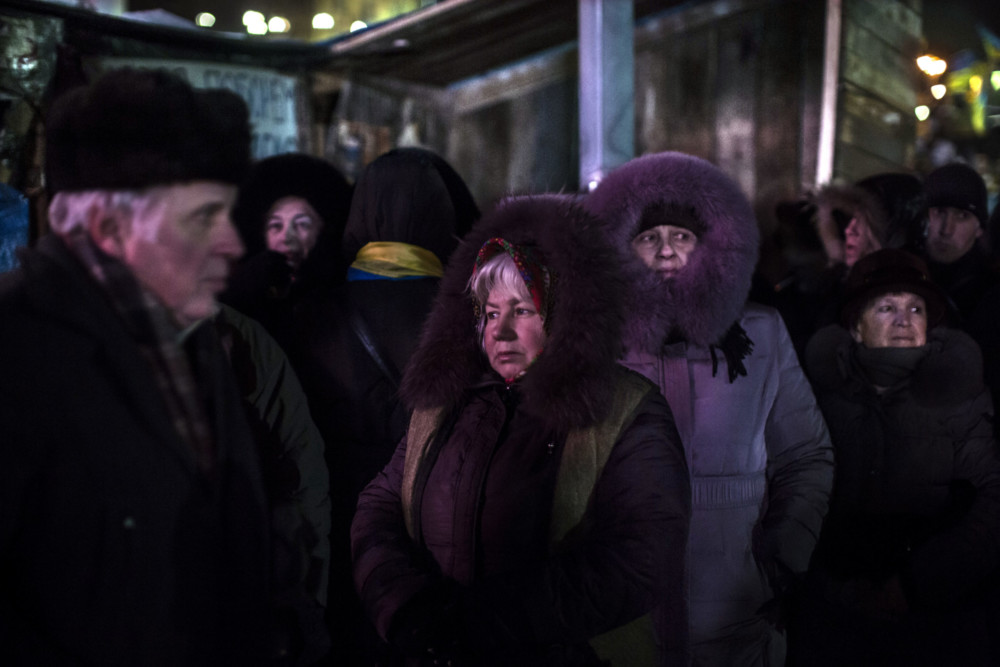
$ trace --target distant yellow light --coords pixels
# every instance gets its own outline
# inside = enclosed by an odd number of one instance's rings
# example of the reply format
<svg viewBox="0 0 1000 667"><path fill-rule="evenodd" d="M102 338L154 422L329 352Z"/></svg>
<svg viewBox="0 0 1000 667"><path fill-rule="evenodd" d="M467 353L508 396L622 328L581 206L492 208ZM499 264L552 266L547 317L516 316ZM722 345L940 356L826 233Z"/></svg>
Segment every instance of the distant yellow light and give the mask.
<svg viewBox="0 0 1000 667"><path fill-rule="evenodd" d="M265 18L263 14L256 11L250 10L245 12L242 18L243 24L245 26L249 26L253 24L265 23Z"/></svg>
<svg viewBox="0 0 1000 667"><path fill-rule="evenodd" d="M979 75L974 75L969 77L969 86L970 90L973 94L978 96L982 92L983 80Z"/></svg>
<svg viewBox="0 0 1000 667"><path fill-rule="evenodd" d="M215 16L213 14L206 12L201 12L195 16L195 21L198 26L205 27L211 27L215 24L216 20Z"/></svg>
<svg viewBox="0 0 1000 667"><path fill-rule="evenodd" d="M319 13L314 16L312 20L312 28L319 30L328 30L333 28L335 24L334 18L328 13Z"/></svg>
<svg viewBox="0 0 1000 667"><path fill-rule="evenodd" d="M996 70L991 73L991 85L995 91L1000 91L1000 70Z"/></svg>
<svg viewBox="0 0 1000 667"><path fill-rule="evenodd" d="M283 17L275 16L270 19L267 24L268 30L275 33L284 33L290 31L290 22Z"/></svg>
<svg viewBox="0 0 1000 667"><path fill-rule="evenodd" d="M915 59L919 69L929 76L938 76L944 73L947 69L947 62L935 56L929 55L925 55Z"/></svg>
<svg viewBox="0 0 1000 667"><path fill-rule="evenodd" d="M938 100L942 99L945 95L947 91L947 87L943 84L937 84L932 86L930 90L933 97Z"/></svg>
<svg viewBox="0 0 1000 667"><path fill-rule="evenodd" d="M930 110L928 106L924 105L921 105L916 107L914 111L916 116L919 121L925 121L930 115Z"/></svg>
<svg viewBox="0 0 1000 667"><path fill-rule="evenodd" d="M367 28L367 24L365 22L360 20L356 20L351 24L350 28L350 32L353 32Z"/></svg>

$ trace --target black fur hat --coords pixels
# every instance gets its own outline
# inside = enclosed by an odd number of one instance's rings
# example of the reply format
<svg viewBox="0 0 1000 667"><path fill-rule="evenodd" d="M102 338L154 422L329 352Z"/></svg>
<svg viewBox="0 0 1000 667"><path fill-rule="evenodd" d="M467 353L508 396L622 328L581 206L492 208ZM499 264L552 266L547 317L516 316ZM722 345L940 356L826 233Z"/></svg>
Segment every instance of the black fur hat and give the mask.
<svg viewBox="0 0 1000 667"><path fill-rule="evenodd" d="M89 85L78 87L59 97L52 103L46 123L45 176L49 193L98 189L141 189L150 186L204 180L237 184L243 180L249 168L251 136L247 105L237 94L222 89L196 90L181 78L165 70L145 70L125 68L107 72Z"/></svg>
<svg viewBox="0 0 1000 667"><path fill-rule="evenodd" d="M927 207L951 207L971 212L976 216L981 227L985 227L988 214L988 195L984 180L974 168L962 163L951 163L934 169L926 178Z"/></svg>
<svg viewBox="0 0 1000 667"><path fill-rule="evenodd" d="M338 248L350 208L353 188L341 172L329 161L305 153L287 153L265 158L254 164L247 179L241 186L232 214L233 220L246 247L248 256L264 249L266 216L274 203L285 197L293 196L306 200L324 222L323 232Z"/></svg>
<svg viewBox="0 0 1000 667"><path fill-rule="evenodd" d="M903 250L885 248L874 252L860 259L852 268L847 278L840 314L842 327L852 329L871 300L886 293L907 292L921 296L925 300L928 330L941 322L946 311L946 298L942 291L931 279L925 262L917 256Z"/></svg>

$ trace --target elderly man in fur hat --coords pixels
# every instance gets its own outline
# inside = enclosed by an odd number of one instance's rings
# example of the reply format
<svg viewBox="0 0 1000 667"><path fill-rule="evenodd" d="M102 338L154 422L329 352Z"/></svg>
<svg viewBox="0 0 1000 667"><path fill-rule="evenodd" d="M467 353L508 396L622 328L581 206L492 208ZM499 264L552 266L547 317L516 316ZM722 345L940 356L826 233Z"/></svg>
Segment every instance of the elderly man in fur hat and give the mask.
<svg viewBox="0 0 1000 667"><path fill-rule="evenodd" d="M211 326L202 323L217 311L215 295L225 286L230 263L244 251L228 214L249 165L250 132L246 105L236 96L221 90L199 91L164 71L118 70L56 99L48 112L46 170L52 233L21 255L22 268L0 282L0 360L5 377L0 392L0 665L253 665L266 661L269 630L267 521L259 466L228 364Z"/></svg>
<svg viewBox="0 0 1000 667"><path fill-rule="evenodd" d="M833 480L833 455L828 432L781 318L775 310L746 302L758 251L759 233L750 205L738 186L715 166L691 155L671 152L638 157L608 175L585 202L604 221L605 233L622 253L629 278L624 364L657 383L672 409L691 471L692 515L689 545L690 629L694 665L776 665L784 663L782 597L806 571L824 517Z"/></svg>

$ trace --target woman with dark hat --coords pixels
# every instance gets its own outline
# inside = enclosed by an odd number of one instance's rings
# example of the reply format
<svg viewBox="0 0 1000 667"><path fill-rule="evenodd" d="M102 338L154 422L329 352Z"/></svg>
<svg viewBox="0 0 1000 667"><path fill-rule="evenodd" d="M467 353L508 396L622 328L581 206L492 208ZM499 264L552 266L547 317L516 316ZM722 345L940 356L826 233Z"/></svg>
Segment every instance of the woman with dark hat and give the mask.
<svg viewBox="0 0 1000 667"><path fill-rule="evenodd" d="M972 338L939 325L945 313L945 296L931 281L924 261L901 250L884 249L859 260L848 276L840 323L821 330L809 343L805 361L830 429L836 455L836 481L830 509L814 556L793 645L792 662L803 665L989 664L986 654L989 636L982 600L985 585L1000 563L1000 463L992 433L992 405L983 384L980 353Z"/></svg>
<svg viewBox="0 0 1000 667"><path fill-rule="evenodd" d="M295 307L305 296L331 287L342 279L344 265L340 258L340 244L351 201L352 188L338 169L326 160L302 153L289 153L266 158L255 163L247 180L241 185L232 216L246 249L243 261L235 268L227 290L221 298L239 311L259 321L286 351L291 352L295 339L292 315Z"/></svg>
<svg viewBox="0 0 1000 667"><path fill-rule="evenodd" d="M352 529L355 580L365 607L380 634L416 664L491 665L658 665L650 614L655 611L663 622L686 628L683 594L684 554L690 508L687 467L668 406L652 384L616 364L621 305L617 257L600 243L591 220L564 197L542 196L507 200L475 227L452 256L439 295L403 381L402 394L414 411L406 434L390 463L361 494ZM682 643L661 648L661 655L685 653Z"/></svg>
<svg viewBox="0 0 1000 667"><path fill-rule="evenodd" d="M766 289L759 288L755 297L780 310L800 357L810 337L820 328L837 321L837 315L847 273L859 259L881 248L900 248L915 252L921 246L926 215L926 199L921 181L911 173L885 172L872 175L851 184L834 183L825 186L801 205L796 215L782 229L788 252L803 248L822 250L822 260L805 263L795 258L786 276Z"/></svg>

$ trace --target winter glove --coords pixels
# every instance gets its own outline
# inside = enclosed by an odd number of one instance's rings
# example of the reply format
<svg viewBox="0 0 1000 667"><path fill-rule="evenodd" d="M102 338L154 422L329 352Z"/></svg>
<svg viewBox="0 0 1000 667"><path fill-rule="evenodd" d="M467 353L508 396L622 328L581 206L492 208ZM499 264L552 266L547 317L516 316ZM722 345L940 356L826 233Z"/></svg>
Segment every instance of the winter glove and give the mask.
<svg viewBox="0 0 1000 667"><path fill-rule="evenodd" d="M804 573L794 572L775 558L763 561L774 596L757 610L757 614L762 617L779 632L783 632L787 626L789 620L793 615L799 602L805 578Z"/></svg>
<svg viewBox="0 0 1000 667"><path fill-rule="evenodd" d="M895 575L880 583L864 579L855 579L845 582L842 588L842 595L841 600L845 607L855 610L861 617L872 623L880 623L896 621L908 613L909 609L898 575Z"/></svg>
<svg viewBox="0 0 1000 667"><path fill-rule="evenodd" d="M408 656L420 659L423 665L459 665L463 663L461 589L454 581L442 579L420 591L399 609L393 617L387 635L390 644Z"/></svg>

